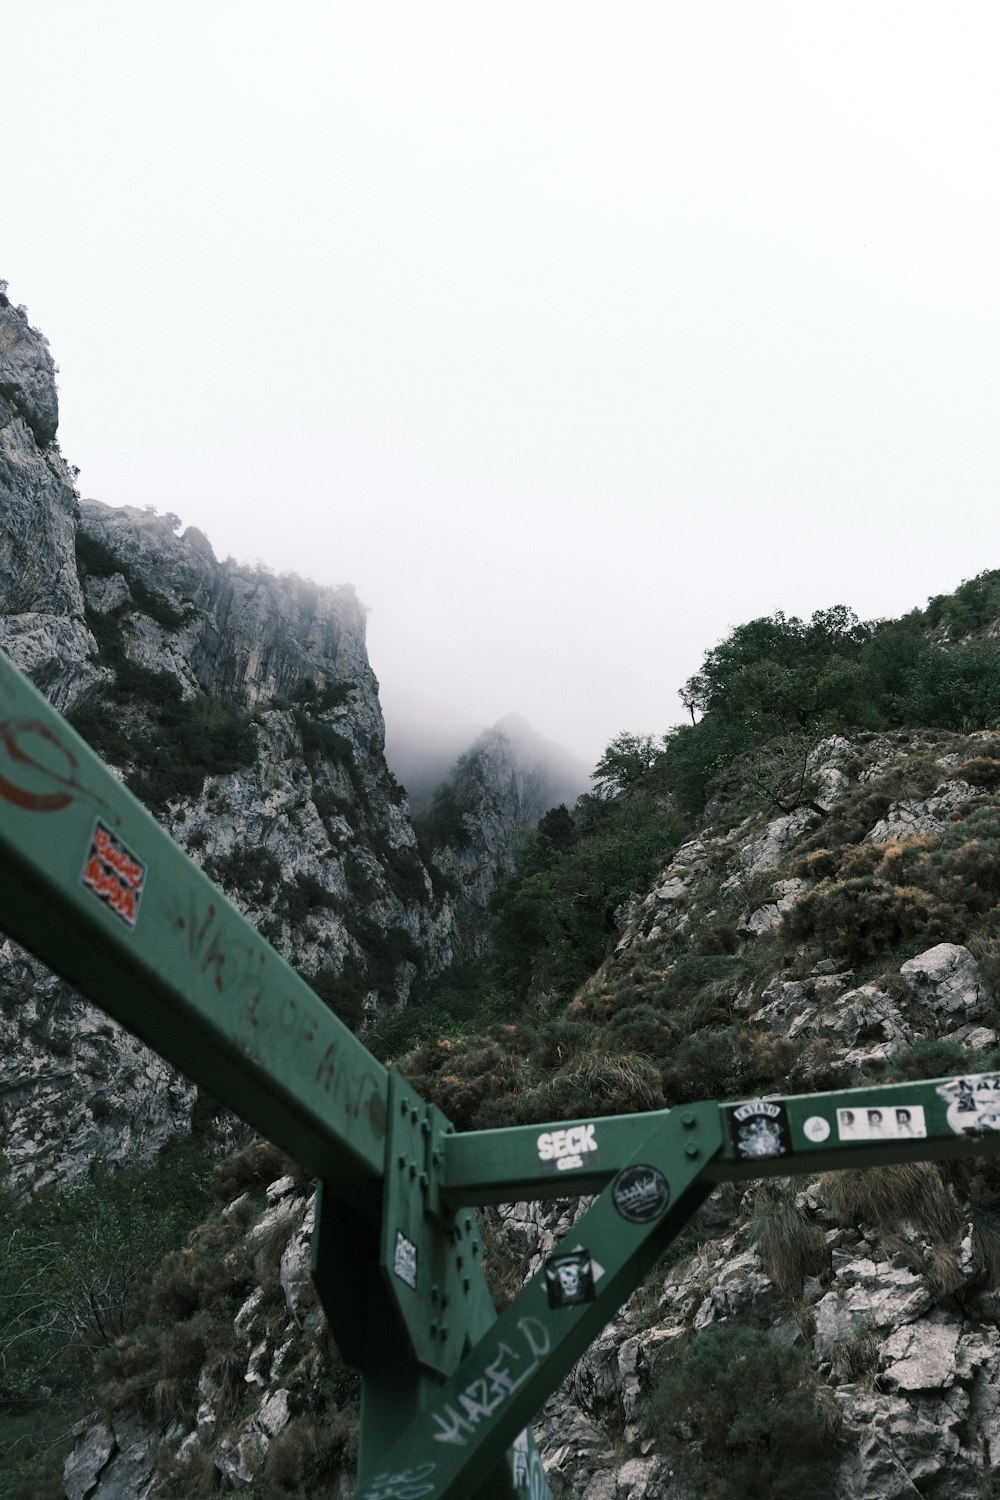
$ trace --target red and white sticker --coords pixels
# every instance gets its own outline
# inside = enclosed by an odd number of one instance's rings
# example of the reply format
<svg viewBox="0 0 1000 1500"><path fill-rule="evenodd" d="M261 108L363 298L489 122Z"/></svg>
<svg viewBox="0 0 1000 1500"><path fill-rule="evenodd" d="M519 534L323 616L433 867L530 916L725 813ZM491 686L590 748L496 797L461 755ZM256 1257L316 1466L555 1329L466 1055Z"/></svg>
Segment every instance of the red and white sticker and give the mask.
<svg viewBox="0 0 1000 1500"><path fill-rule="evenodd" d="M135 928L146 875L146 865L98 818L82 874L82 883L128 926Z"/></svg>

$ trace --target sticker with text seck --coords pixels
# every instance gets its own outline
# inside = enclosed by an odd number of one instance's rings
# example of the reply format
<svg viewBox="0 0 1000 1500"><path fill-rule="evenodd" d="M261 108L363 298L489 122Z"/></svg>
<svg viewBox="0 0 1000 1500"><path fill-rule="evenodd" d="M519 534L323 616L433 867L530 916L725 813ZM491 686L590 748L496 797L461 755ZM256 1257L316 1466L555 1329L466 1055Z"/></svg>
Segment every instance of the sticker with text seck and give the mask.
<svg viewBox="0 0 1000 1500"><path fill-rule="evenodd" d="M596 1163L598 1148L594 1123L564 1129L540 1134L537 1139L537 1149L540 1162L549 1170L565 1170L578 1169L584 1165L584 1158L589 1156Z"/></svg>
<svg viewBox="0 0 1000 1500"><path fill-rule="evenodd" d="M90 890L112 911L131 928L135 927L146 875L146 866L138 858L99 818L95 826L81 879L84 886Z"/></svg>

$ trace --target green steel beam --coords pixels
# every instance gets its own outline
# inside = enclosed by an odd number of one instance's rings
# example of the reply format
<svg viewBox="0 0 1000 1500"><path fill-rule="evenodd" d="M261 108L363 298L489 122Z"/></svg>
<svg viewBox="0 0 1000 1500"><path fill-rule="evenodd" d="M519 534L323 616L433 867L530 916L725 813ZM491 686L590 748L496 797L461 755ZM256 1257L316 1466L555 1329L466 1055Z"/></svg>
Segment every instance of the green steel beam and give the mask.
<svg viewBox="0 0 1000 1500"><path fill-rule="evenodd" d="M16 940L322 1179L336 1182L339 1195L363 1206L378 1205L377 1186L383 1173L388 1073L280 956L264 941L1 652L0 655L0 926Z"/></svg>
<svg viewBox="0 0 1000 1500"><path fill-rule="evenodd" d="M636 1142L649 1133L651 1122L666 1111L501 1128L447 1135L440 1143L443 1156L439 1180L442 1197L450 1203L479 1205L565 1196L586 1196L600 1192L609 1180L634 1157Z"/></svg>
<svg viewBox="0 0 1000 1500"><path fill-rule="evenodd" d="M949 1159L1000 1153L1000 1073L972 1074L787 1097L778 1096L719 1106L723 1120L724 1150L706 1170L706 1181L716 1182L903 1163L908 1161Z"/></svg>
<svg viewBox="0 0 1000 1500"><path fill-rule="evenodd" d="M711 1189L700 1179L705 1164L722 1148L721 1124L717 1106L708 1103L680 1112L660 1112L643 1117L647 1128L634 1136L632 1162L616 1176L571 1231L572 1246L586 1274L570 1282L577 1289L568 1291L552 1266L542 1267L476 1345L452 1377L436 1391L395 1445L381 1455L377 1473L362 1469L358 1483L358 1500L381 1500L410 1483L423 1500L461 1500L475 1490L476 1476L485 1475L518 1439L527 1422L632 1291ZM540 1461L526 1456L525 1489L542 1480ZM594 1295L577 1297L584 1286Z"/></svg>
<svg viewBox="0 0 1000 1500"><path fill-rule="evenodd" d="M0 927L296 1158L324 1184L317 1207L314 1275L343 1354L364 1372L360 1500L509 1500L514 1494L544 1500L549 1490L526 1422L718 1182L1000 1152L1000 1074L976 1074L820 1094L693 1105L652 1113L456 1135L444 1116L383 1067L206 878L0 652ZM573 1230L573 1247L547 1264L497 1320L482 1273L477 1229L469 1204L601 1194Z"/></svg>
<svg viewBox="0 0 1000 1500"><path fill-rule="evenodd" d="M868 1086L858 1089L713 1105L719 1112L725 1146L706 1169L705 1180L711 1183L918 1160L938 1160L1000 1151L1000 1073ZM585 1119L447 1135L442 1139L441 1195L450 1204L482 1204L594 1194L634 1158L636 1142L649 1128L649 1122L672 1111Z"/></svg>
<svg viewBox="0 0 1000 1500"><path fill-rule="evenodd" d="M405 1414L413 1415L468 1343L483 1334L496 1315L479 1263L464 1247L479 1246L472 1220L443 1222L437 1184L429 1182L450 1124L394 1078L395 1097L406 1096L407 1114L423 1115L403 1171L387 1172L387 1152L400 1132L389 1116L390 1075L278 954L267 944L0 651L0 928L299 1161L320 1180L313 1248L315 1280L343 1356L363 1369L367 1409L362 1455L384 1452ZM390 1234L405 1228L422 1260L427 1288L436 1272L451 1312L438 1307L435 1319L394 1272ZM524 1439L477 1489L485 1500L511 1500L522 1455L535 1468L533 1500L547 1500L532 1439ZM400 1190L403 1182L417 1190L413 1200Z"/></svg>

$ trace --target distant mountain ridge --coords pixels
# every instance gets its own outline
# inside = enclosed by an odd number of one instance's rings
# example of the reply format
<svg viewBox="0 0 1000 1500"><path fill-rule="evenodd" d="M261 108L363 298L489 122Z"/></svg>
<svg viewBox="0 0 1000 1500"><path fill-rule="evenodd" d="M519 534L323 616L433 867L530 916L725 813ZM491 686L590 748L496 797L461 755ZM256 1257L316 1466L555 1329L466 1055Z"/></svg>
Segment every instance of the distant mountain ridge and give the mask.
<svg viewBox="0 0 1000 1500"><path fill-rule="evenodd" d="M584 762L563 747L545 739L521 716L512 712L480 734L466 753L462 754L416 821L436 866L452 880L459 944L458 957L470 957L482 951L486 943L485 916L496 885L514 875L516 852L524 834L535 827L546 812L565 803L571 805L590 787L590 773Z"/></svg>

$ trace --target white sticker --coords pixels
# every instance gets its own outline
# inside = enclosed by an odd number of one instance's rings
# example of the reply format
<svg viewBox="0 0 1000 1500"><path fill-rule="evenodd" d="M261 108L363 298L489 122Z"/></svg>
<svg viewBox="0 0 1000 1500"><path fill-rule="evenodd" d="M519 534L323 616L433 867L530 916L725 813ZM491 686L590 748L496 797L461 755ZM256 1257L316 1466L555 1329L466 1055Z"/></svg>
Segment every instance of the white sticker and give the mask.
<svg viewBox="0 0 1000 1500"><path fill-rule="evenodd" d="M991 1134L1000 1131L1000 1076L993 1074L980 1074L955 1079L937 1089L937 1093L948 1102L947 1123L952 1132L961 1135L976 1135Z"/></svg>
<svg viewBox="0 0 1000 1500"><path fill-rule="evenodd" d="M818 1143L824 1141L829 1137L831 1130L830 1122L821 1116L811 1116L804 1123L803 1130L808 1140Z"/></svg>
<svg viewBox="0 0 1000 1500"><path fill-rule="evenodd" d="M542 1133L537 1139L538 1160L557 1170L578 1169L584 1165L584 1156L598 1151L594 1123L562 1130Z"/></svg>
<svg viewBox="0 0 1000 1500"><path fill-rule="evenodd" d="M923 1107L915 1105L897 1106L875 1106L837 1110L838 1139L849 1142L875 1142L925 1138L927 1134Z"/></svg>
<svg viewBox="0 0 1000 1500"><path fill-rule="evenodd" d="M417 1288L417 1246L412 1242L397 1229L393 1269L396 1276L413 1289Z"/></svg>

